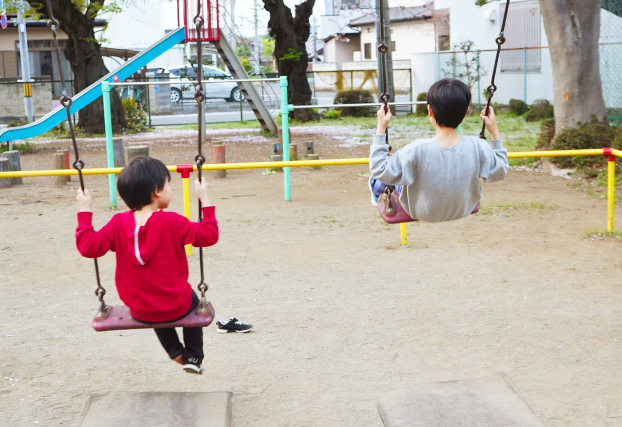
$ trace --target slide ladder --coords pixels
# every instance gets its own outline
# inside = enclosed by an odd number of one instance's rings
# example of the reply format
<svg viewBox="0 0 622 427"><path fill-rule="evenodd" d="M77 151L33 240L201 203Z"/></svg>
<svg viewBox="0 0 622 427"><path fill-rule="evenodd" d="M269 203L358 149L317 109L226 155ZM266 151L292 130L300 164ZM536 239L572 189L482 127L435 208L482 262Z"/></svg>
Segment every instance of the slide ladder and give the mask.
<svg viewBox="0 0 622 427"><path fill-rule="evenodd" d="M239 82L238 86L258 120L263 129L276 135L278 134L278 129L275 121L258 92L251 82ZM221 36L219 41L212 41L229 70L235 79L249 79L247 72L225 37Z"/></svg>

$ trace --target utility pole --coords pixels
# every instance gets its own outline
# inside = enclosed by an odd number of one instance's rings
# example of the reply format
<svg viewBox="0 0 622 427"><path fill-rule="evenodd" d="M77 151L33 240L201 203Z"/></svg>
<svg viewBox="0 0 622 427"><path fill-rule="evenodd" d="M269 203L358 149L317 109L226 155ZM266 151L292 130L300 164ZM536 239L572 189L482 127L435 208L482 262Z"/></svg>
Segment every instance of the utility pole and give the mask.
<svg viewBox="0 0 622 427"><path fill-rule="evenodd" d="M390 22L390 12L387 0L383 1L383 8L384 22L380 23L378 19L375 26L377 45L381 45L380 25L384 25L384 32L385 38L384 42L388 49L384 56L386 60L385 67L386 65L387 85L387 92L391 97L390 101L395 101L395 94L393 76L392 49ZM381 94L383 85L381 69L382 63L382 56L376 49L378 76L378 93ZM379 0L376 0L376 4L377 16L380 16L379 10L380 10ZM392 114L395 114L395 106L391 104L390 109Z"/></svg>
<svg viewBox="0 0 622 427"><path fill-rule="evenodd" d="M231 32L231 39L230 44L233 50L235 51L236 47L236 39L235 32L236 34L235 19L235 0L230 0L230 4Z"/></svg>
<svg viewBox="0 0 622 427"><path fill-rule="evenodd" d="M312 63L313 62L318 62L317 59L317 18L313 17L314 40L313 49L314 47L314 55Z"/></svg>
<svg viewBox="0 0 622 427"><path fill-rule="evenodd" d="M26 31L26 23L23 15L24 11L24 3L20 1L20 5L18 9L18 26L19 38L22 79L20 80L23 84L23 90L25 110L27 119L30 123L34 121L34 111L32 97L32 84L30 74L30 67Z"/></svg>
<svg viewBox="0 0 622 427"><path fill-rule="evenodd" d="M254 48L255 52L254 53L256 60L255 68L255 72L257 75L260 74L261 63L260 56L259 42L258 29L258 18L257 14L258 8L257 0L254 0L254 21L255 27Z"/></svg>

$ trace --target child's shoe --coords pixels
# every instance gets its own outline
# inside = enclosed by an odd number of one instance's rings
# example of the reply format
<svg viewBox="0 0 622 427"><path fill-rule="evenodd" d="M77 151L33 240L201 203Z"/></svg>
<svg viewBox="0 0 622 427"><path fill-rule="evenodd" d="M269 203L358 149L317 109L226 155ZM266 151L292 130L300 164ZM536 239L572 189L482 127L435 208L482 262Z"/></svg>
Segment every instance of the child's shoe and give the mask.
<svg viewBox="0 0 622 427"><path fill-rule="evenodd" d="M368 185L371 195L371 202L372 206L377 206L377 202L378 198L374 195L374 185L376 181L376 179L370 176L369 180L368 181Z"/></svg>
<svg viewBox="0 0 622 427"><path fill-rule="evenodd" d="M233 317L227 321L219 320L217 323L217 332L220 333L236 332L240 333L244 333L248 332L252 329L252 325L248 324L244 324L240 322L234 317Z"/></svg>
<svg viewBox="0 0 622 427"><path fill-rule="evenodd" d="M202 374L203 372L203 368L202 368L198 358L192 357L187 357L185 361L185 363L183 367L183 370L189 373L198 374Z"/></svg>

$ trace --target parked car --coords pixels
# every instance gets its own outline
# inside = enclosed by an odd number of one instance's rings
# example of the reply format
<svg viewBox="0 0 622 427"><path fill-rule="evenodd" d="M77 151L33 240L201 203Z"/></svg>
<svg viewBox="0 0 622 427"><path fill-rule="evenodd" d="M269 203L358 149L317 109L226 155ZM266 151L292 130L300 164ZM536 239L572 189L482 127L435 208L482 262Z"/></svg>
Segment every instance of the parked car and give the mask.
<svg viewBox="0 0 622 427"><path fill-rule="evenodd" d="M203 78L208 81L213 81L222 80L222 82L216 83L209 83L204 85L205 98L222 98L229 102L240 102L242 95L236 83L227 81L234 79L231 75L215 67L207 66L203 65ZM195 69L189 64L163 67L156 72L161 73L169 73L171 81L179 80L180 83L171 84L171 102L176 103L180 102L184 99L193 99L195 94L195 86L192 84L183 84L184 81L197 81L197 75Z"/></svg>

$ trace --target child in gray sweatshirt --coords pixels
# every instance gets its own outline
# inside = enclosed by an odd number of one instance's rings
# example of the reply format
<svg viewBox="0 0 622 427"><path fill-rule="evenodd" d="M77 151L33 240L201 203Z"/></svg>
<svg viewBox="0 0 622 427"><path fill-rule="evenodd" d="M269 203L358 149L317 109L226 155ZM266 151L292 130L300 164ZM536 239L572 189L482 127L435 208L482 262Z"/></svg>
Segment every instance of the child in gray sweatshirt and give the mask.
<svg viewBox="0 0 622 427"><path fill-rule="evenodd" d="M385 133L391 118L391 112L386 112L383 105L377 112L378 124L371 148L369 165L371 174L369 185L374 206L387 185L396 186L404 210L414 219L429 222L440 222L464 218L473 212L478 206L483 193L479 181L480 177L487 183L505 179L508 167L507 150L503 147L493 108L489 107L488 116L484 108L480 116L491 136L490 144L477 136L463 136L456 131L467 113L471 100L471 94L467 86L458 80L442 79L433 84L428 91L427 104L429 119L436 130L435 138L417 140L389 156L389 146L385 141Z"/></svg>

